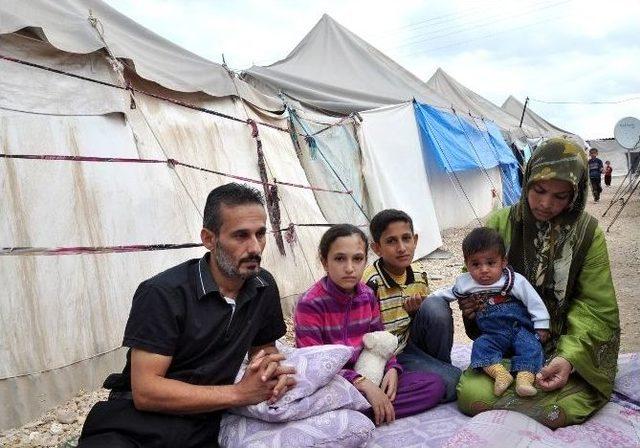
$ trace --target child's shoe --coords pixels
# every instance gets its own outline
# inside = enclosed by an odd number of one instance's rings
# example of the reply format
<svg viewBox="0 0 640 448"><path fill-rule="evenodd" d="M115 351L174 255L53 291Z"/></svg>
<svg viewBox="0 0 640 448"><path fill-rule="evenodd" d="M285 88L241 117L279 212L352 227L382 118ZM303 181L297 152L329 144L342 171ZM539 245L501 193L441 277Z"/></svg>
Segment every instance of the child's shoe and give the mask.
<svg viewBox="0 0 640 448"><path fill-rule="evenodd" d="M513 381L513 377L502 364L497 363L483 368L484 372L494 379L494 394L497 396L501 396L511 384Z"/></svg>
<svg viewBox="0 0 640 448"><path fill-rule="evenodd" d="M515 389L517 394L522 397L529 397L533 396L537 394L537 390L534 386L535 375L531 372L525 371L519 371L516 376L516 385Z"/></svg>

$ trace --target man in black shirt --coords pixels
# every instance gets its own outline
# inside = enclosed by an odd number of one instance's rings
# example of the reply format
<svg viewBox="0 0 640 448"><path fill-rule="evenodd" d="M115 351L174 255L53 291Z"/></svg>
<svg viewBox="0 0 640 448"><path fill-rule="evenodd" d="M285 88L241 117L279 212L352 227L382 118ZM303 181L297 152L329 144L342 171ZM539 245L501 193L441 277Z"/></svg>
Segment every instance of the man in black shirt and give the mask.
<svg viewBox="0 0 640 448"><path fill-rule="evenodd" d="M123 345L129 347L126 364L122 373L109 375L103 386L111 390L109 400L97 403L87 417L79 442L79 447L216 447L222 410L266 401L276 402L293 383L293 368L280 365L284 357L278 354L274 342L286 333L278 289L272 275L259 267L266 240L266 216L263 199L258 190L232 183L214 189L207 198L201 240L209 252L202 258L187 261L141 283L134 296L131 311L125 330ZM234 385L235 377L247 352L251 361L242 380Z"/></svg>
<svg viewBox="0 0 640 448"><path fill-rule="evenodd" d="M603 162L597 157L598 153L598 150L594 148L589 149L590 158L588 162L589 174L593 197L595 202L598 202L602 191L601 182L601 176L603 169Z"/></svg>

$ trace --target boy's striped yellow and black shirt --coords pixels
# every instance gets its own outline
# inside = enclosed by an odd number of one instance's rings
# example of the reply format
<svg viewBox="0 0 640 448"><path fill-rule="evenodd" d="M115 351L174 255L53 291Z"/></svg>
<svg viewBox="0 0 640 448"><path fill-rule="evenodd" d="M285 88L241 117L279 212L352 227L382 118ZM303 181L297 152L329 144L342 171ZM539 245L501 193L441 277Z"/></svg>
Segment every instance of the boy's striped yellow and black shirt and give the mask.
<svg viewBox="0 0 640 448"><path fill-rule="evenodd" d="M401 284L388 272L384 268L382 259L378 259L366 268L362 279L374 292L379 302L382 320L385 330L389 331L398 337L398 348L396 352L402 351L407 343L410 331L411 317L405 310L403 306L405 300L417 294L425 298L430 292L426 270L421 262L413 262L407 269L405 283Z"/></svg>

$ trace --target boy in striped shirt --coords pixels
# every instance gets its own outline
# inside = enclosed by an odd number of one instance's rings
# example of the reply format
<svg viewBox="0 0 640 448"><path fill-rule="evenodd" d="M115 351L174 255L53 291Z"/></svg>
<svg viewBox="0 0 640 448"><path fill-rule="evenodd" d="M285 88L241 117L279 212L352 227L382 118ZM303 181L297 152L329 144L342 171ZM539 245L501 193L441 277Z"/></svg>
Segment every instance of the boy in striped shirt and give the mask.
<svg viewBox="0 0 640 448"><path fill-rule="evenodd" d="M408 371L424 371L438 374L444 379L446 392L443 402L456 400L456 387L461 371L457 368L451 365L451 350L453 342L453 320L449 303L439 297L433 297L428 300L424 300L430 292L426 270L421 262L413 262L418 236L413 229L413 223L409 215L402 211L388 208L376 214L371 221L370 230L373 240L370 246L380 258L365 269L363 280L374 292L378 300L383 324L386 329L398 337L397 359Z"/></svg>

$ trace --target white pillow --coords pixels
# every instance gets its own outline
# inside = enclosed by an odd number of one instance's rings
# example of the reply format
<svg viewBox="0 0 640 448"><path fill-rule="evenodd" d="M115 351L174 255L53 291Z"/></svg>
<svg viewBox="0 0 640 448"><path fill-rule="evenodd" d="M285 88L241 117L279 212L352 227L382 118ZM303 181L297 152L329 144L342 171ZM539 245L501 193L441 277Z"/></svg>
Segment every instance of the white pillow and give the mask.
<svg viewBox="0 0 640 448"><path fill-rule="evenodd" d="M300 420L283 423L271 423L243 416L228 414L224 415L222 419L219 440L220 446L227 448L278 448L285 447L308 448L316 447L337 448L354 448L364 446L370 439L375 428L371 420L363 414L356 411L343 409L328 412Z"/></svg>
<svg viewBox="0 0 640 448"><path fill-rule="evenodd" d="M286 392L284 396L278 401L280 405L288 403L309 395L328 383L343 367L352 356L353 348L345 345L329 344L323 345L297 348L281 345L277 347L286 358L281 364L295 367L296 371L295 377L296 381L296 387ZM234 381L237 383L241 380L247 365L243 363Z"/></svg>
<svg viewBox="0 0 640 448"><path fill-rule="evenodd" d="M297 349L280 347L280 351L287 357L281 364L294 366L296 370L295 378L297 382L296 386L285 393L283 397L271 406L264 402L254 405L231 409L230 412L270 422L280 422L300 419L331 410L342 408L357 410L363 410L368 408L369 404L359 391L345 379L337 374L351 357L353 348L342 345L323 345ZM246 365L242 367L236 378L237 383L242 377Z"/></svg>

